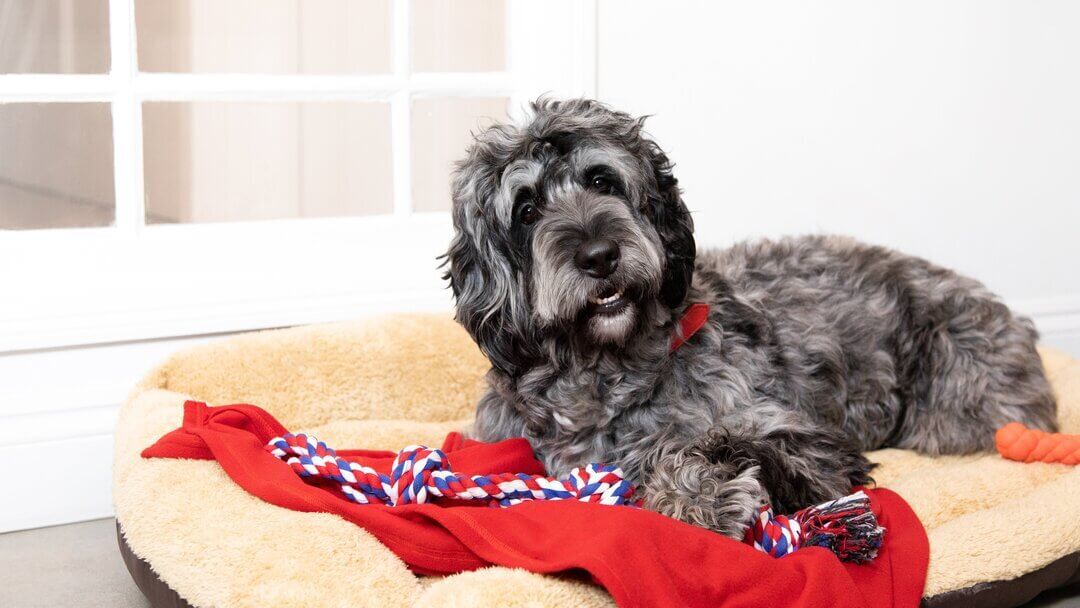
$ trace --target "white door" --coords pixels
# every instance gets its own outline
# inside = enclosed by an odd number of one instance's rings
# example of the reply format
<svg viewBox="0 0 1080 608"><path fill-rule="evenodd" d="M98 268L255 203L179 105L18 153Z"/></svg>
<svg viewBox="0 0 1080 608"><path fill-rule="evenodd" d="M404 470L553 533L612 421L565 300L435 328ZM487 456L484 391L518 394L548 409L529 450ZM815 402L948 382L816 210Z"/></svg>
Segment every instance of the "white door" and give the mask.
<svg viewBox="0 0 1080 608"><path fill-rule="evenodd" d="M30 501L0 506L0 531L108 515L111 511L108 486L112 420L131 383L167 351L212 334L351 318L389 310L450 310L437 259L449 241L448 177L452 161L460 156L472 130L519 114L528 100L546 92L559 96L592 95L595 90L595 4L575 1L452 0L0 0L0 429L0 466L11 472L30 452L85 453L86 474L74 486L60 487L42 471L16 475Z"/></svg>

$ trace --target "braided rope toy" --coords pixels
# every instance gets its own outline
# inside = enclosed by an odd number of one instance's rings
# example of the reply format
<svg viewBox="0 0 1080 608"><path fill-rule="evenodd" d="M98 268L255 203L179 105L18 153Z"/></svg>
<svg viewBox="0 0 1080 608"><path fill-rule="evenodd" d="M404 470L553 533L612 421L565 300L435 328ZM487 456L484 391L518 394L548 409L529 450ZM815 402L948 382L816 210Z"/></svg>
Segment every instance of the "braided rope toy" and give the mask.
<svg viewBox="0 0 1080 608"><path fill-rule="evenodd" d="M338 457L335 451L317 438L302 434L287 434L269 441L267 448L273 455L285 461L300 477L317 477L338 482L342 491L350 500L362 504L379 503L390 506L426 503L431 498L449 498L487 502L495 506L510 506L526 500L576 500L611 505L630 504L635 487L624 479L621 469L609 465L593 464L573 469L568 477L561 480L535 475L505 473L484 475L466 475L451 471L444 451L420 446L410 446L397 453L389 476L363 465Z"/></svg>
<svg viewBox="0 0 1080 608"><path fill-rule="evenodd" d="M1054 433L1028 428L1017 422L1012 422L999 429L995 436L997 450L1004 458L1029 463L1034 462L1057 463L1072 465L1080 464L1080 435L1074 434Z"/></svg>
<svg viewBox="0 0 1080 608"><path fill-rule="evenodd" d="M563 480L536 475L506 473L483 475L468 475L452 472L445 452L423 446L409 446L399 452L393 461L390 476L368 467L339 457L334 450L312 435L288 433L269 441L264 449L287 464L302 478L317 478L336 482L347 499L360 504L381 504L389 506L426 503L435 498L482 501L494 507L506 507L530 500L574 500L609 505L639 505L633 499L635 488L624 476L621 468L612 465L592 464L576 468ZM844 561L864 562L875 558L885 530L878 525L866 494L859 492L846 497L802 510L792 516L774 515L769 505L763 506L747 531L745 542L774 557L782 557L804 546L821 546L829 549Z"/></svg>

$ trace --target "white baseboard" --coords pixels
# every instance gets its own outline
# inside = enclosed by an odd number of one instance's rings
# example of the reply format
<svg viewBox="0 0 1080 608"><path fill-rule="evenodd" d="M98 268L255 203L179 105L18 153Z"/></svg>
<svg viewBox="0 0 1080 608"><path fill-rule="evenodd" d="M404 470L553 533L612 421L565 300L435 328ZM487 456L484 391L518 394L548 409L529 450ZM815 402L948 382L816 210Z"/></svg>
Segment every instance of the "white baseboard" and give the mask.
<svg viewBox="0 0 1080 608"><path fill-rule="evenodd" d="M223 337L216 335L72 347L25 352L0 353L0 422L7 429L7 417L113 406L123 402L136 383L147 373L173 353L184 348Z"/></svg>
<svg viewBox="0 0 1080 608"><path fill-rule="evenodd" d="M17 446L111 434L115 427L119 404L115 404L54 411L49 411L0 417L5 432L0 438L0 448Z"/></svg>
<svg viewBox="0 0 1080 608"><path fill-rule="evenodd" d="M1076 358L1080 358L1080 330L1075 331L1069 331L1046 333L1043 334L1040 341L1041 344L1052 347L1067 353Z"/></svg>
<svg viewBox="0 0 1080 608"><path fill-rule="evenodd" d="M0 470L4 470L4 500L0 501L0 533L106 517L113 515L111 491L113 442L111 433L52 441L0 446Z"/></svg>
<svg viewBox="0 0 1080 608"><path fill-rule="evenodd" d="M1040 333L1040 343L1066 351L1076 357L1080 357L1080 295L1070 295L1061 297L1011 301L1010 306L1014 311L1029 316L1034 322Z"/></svg>

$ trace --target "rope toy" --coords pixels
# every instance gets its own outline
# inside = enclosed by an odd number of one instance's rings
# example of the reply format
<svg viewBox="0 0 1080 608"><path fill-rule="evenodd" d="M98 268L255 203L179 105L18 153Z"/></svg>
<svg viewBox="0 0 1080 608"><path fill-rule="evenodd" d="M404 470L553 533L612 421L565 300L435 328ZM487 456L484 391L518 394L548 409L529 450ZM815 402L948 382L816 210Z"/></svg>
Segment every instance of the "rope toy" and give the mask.
<svg viewBox="0 0 1080 608"><path fill-rule="evenodd" d="M302 434L287 434L269 441L267 448L274 456L285 461L300 477L317 477L337 482L348 499L361 504L377 503L392 506L427 503L432 497L486 502L493 506L510 506L526 500L575 500L610 505L630 504L635 489L624 477L620 468L610 465L592 464L575 469L563 480L534 475L508 473L470 476L451 471L446 454L440 450L419 446L408 446L395 456L389 477L371 468L338 457L334 450L314 437Z"/></svg>
<svg viewBox="0 0 1080 608"><path fill-rule="evenodd" d="M1017 422L1012 422L999 429L995 436L997 450L1004 458L1029 463L1034 462L1057 463L1072 465L1080 464L1080 435L1074 434L1054 433L1028 428Z"/></svg>
<svg viewBox="0 0 1080 608"><path fill-rule="evenodd" d="M380 504L390 506L425 503L437 498L485 502L492 507L507 507L529 500L574 500L609 505L639 505L633 499L635 488L624 476L621 468L612 465L592 464L576 468L564 479L513 473L470 475L453 472L445 452L421 446L409 446L399 452L393 461L390 476L339 457L334 450L313 436L289 433L270 440L264 449L286 463L302 478L316 478L336 482L347 499L359 504ZM803 546L826 547L844 561L862 562L873 560L881 544L885 530L878 525L866 494L859 492L846 497L802 510L791 516L775 515L769 505L763 506L747 531L745 542L774 557L782 557Z"/></svg>

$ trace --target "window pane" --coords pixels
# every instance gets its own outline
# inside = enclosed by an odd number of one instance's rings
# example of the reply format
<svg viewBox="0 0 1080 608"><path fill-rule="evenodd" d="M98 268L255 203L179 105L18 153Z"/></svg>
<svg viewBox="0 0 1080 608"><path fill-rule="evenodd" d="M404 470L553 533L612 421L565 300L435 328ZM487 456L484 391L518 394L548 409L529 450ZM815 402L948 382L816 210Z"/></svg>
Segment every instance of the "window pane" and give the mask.
<svg viewBox="0 0 1080 608"><path fill-rule="evenodd" d="M466 72L501 71L505 69L505 6L503 0L412 0L412 66L414 71L429 72L462 71Z"/></svg>
<svg viewBox="0 0 1080 608"><path fill-rule="evenodd" d="M104 103L0 103L0 229L26 229L106 226L114 222L114 204L112 126L109 105Z"/></svg>
<svg viewBox="0 0 1080 608"><path fill-rule="evenodd" d="M136 14L139 68L145 72L248 73L381 73L390 71L390 0L136 0Z"/></svg>
<svg viewBox="0 0 1080 608"><path fill-rule="evenodd" d="M149 223L187 223L380 214L392 211L392 190L389 107L381 103L327 102L151 102L143 105L146 218Z"/></svg>
<svg viewBox="0 0 1080 608"><path fill-rule="evenodd" d="M103 73L109 70L109 43L108 0L0 0L0 73Z"/></svg>
<svg viewBox="0 0 1080 608"><path fill-rule="evenodd" d="M447 211L450 206L450 175L455 162L463 158L466 147L472 140L473 134L496 121L505 121L507 117L508 98L449 98L416 100L413 104L411 150L413 164L412 193L414 210L419 211Z"/></svg>

